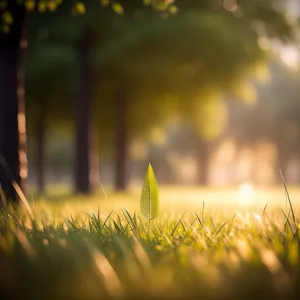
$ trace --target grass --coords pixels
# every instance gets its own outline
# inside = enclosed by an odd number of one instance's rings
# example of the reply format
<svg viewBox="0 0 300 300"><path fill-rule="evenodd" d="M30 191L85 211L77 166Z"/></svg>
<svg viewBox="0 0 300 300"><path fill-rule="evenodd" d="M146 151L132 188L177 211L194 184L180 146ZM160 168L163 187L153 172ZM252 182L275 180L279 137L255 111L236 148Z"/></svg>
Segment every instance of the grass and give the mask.
<svg viewBox="0 0 300 300"><path fill-rule="evenodd" d="M300 299L299 231L298 231L300 214L291 202L282 200L283 210L265 202L254 208L247 207L238 211L231 206L225 212L220 203L212 205L201 199L185 201L186 213L179 207L177 201L166 200L159 217L151 222L149 232L147 222L141 217L133 203L128 211L120 208L132 202L122 201L121 195L116 195L117 202L107 203L89 199L77 206L73 199L68 202L58 201L51 205L43 202L30 203L35 215L31 219L22 208L17 210L7 209L0 212L0 299L128 299ZM180 196L184 201L184 192Z"/></svg>

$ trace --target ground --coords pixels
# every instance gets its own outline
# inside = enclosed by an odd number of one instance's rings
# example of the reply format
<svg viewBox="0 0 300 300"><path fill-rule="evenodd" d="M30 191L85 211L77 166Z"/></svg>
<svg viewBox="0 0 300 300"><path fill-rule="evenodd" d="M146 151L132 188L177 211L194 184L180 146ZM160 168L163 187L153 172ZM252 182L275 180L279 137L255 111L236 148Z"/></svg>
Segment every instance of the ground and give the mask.
<svg viewBox="0 0 300 300"><path fill-rule="evenodd" d="M160 187L161 214L149 223L139 216L139 188L126 194L116 194L100 191L96 196L88 198L63 197L52 194L51 203L41 200L29 201L34 214L31 218L23 209L2 211L0 217L0 299L165 299L299 299L299 217L297 200L300 190L290 186L289 191L293 206L286 200L284 187L264 189L243 185L242 187L223 189L207 189L176 187Z"/></svg>

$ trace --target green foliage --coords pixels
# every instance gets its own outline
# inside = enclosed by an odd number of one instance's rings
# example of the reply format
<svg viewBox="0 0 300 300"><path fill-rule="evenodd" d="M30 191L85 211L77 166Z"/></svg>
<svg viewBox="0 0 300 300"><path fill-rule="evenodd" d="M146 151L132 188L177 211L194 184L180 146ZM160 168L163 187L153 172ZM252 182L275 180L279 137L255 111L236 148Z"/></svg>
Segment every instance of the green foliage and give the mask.
<svg viewBox="0 0 300 300"><path fill-rule="evenodd" d="M27 12L34 13L36 12L39 13L56 12L59 8L61 6L66 3L72 3L68 12L74 16L78 15L80 16L86 14L86 9L87 3L84 1L80 1L76 0L72 1L62 0L0 0L0 30L6 33L10 32L11 25L14 23L15 13L22 6ZM151 0L144 4L151 7L156 10L161 11L165 11L169 10L171 14L176 12L176 7L172 5L172 1L162 0ZM102 5L104 7L108 6L114 11L118 14L122 15L124 12L123 4L120 2L112 0L102 0L98 1L94 0L98 5ZM143 4L143 0L139 1ZM89 1L90 3L93 1Z"/></svg>
<svg viewBox="0 0 300 300"><path fill-rule="evenodd" d="M261 72L258 75L256 66L263 66L268 53L265 49L261 48L259 41L261 37L265 39L276 36L284 40L292 37L292 28L285 16L283 11L275 7L273 1L255 1L251 2L239 1L240 9L236 12L228 12L221 7L212 9L213 1L184 1L176 0L180 12L167 20L160 19L156 16L140 18L138 22L125 14L124 18L120 19L125 24L123 34L113 39L98 51L97 56L99 63L99 73L105 74L105 84L99 84L96 92L99 100L104 86L109 82L112 90L118 90L120 83L118 78L126 79L126 90L128 105L133 108L128 113L128 125L130 136L141 134L145 135L152 126L162 125L169 115L176 114L183 118L195 128L201 137L212 139L219 135L223 129L227 119L226 105L223 100L224 93L229 93L245 103L253 104L256 100L255 88L249 83L250 79L261 77ZM111 103L117 103L107 98L107 105L99 102L100 110L99 127L109 131L114 131L114 109ZM207 112L214 104L216 115ZM111 98L117 97L112 92ZM143 114L143 122L140 121Z"/></svg>
<svg viewBox="0 0 300 300"><path fill-rule="evenodd" d="M92 28L95 42L91 55L94 78L92 86L93 109L95 125L98 129L103 150L110 150L116 130L116 119L120 89L122 91L129 107L126 118L129 138L145 136L156 126L162 126L168 116L176 114L185 119L204 138L214 138L222 132L227 119L226 106L222 97L225 91L237 95L241 101L253 103L256 97L248 78L253 76L253 66L264 63L268 53L260 48L258 41L260 37L267 39L275 36L283 40L292 37L291 27L282 10L277 9L271 1L239 1L240 10L230 13L220 6L214 7L212 1L194 1L178 0L173 3L169 1L150 0L116 1L103 0L103 1L65 1L57 8L54 19L51 13L39 14L34 11L28 16L31 22L29 44L29 57L26 65L28 93L28 110L29 116L35 113L35 105L30 105L45 97L53 100L47 100L51 123L61 125L61 121L68 124L72 118L76 84L77 66L75 47L84 34L86 27ZM161 13L153 13L153 9L170 15L169 19L161 18ZM73 9L74 14L81 15L74 19L68 12ZM44 32L47 37L41 38ZM118 16L115 12L123 14ZM219 114L210 113L215 111ZM30 117L29 122L34 119Z"/></svg>
<svg viewBox="0 0 300 300"><path fill-rule="evenodd" d="M160 200L159 199L159 190L157 181L152 167L149 163L148 167L144 180L144 181L141 193L140 202L140 211L143 217L149 222L154 219L158 215L159 209Z"/></svg>

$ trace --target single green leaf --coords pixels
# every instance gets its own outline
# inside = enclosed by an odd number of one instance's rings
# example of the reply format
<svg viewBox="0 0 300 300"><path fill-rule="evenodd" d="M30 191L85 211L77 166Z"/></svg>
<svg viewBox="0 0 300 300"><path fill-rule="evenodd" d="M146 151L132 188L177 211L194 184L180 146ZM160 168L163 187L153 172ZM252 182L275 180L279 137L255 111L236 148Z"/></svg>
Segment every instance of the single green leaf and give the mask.
<svg viewBox="0 0 300 300"><path fill-rule="evenodd" d="M159 211L159 203L160 205L159 197L159 193L158 184L152 167L149 163L148 167L144 180L144 182L141 194L140 203L140 211L144 218L146 218L149 222L157 216Z"/></svg>

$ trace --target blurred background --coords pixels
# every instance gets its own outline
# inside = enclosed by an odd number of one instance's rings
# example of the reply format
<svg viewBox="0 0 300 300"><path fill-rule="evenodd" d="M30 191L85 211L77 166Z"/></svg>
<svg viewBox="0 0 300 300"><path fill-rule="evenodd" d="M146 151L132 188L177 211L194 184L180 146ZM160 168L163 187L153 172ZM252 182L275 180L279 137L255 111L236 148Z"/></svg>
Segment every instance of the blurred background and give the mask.
<svg viewBox="0 0 300 300"><path fill-rule="evenodd" d="M278 170L281 169L288 184L298 185L300 181L300 55L299 25L300 2L296 0L182 0L154 1L140 0L111 2L103 0L96 1L37 1L27 19L27 48L24 58L26 97L28 172L24 170L29 190L35 195L45 195L55 187L79 194L90 194L102 187L118 191L124 191L141 185L148 163L152 163L160 186L232 187L247 183L258 186L275 186L283 183ZM27 1L28 10L34 1Z"/></svg>

